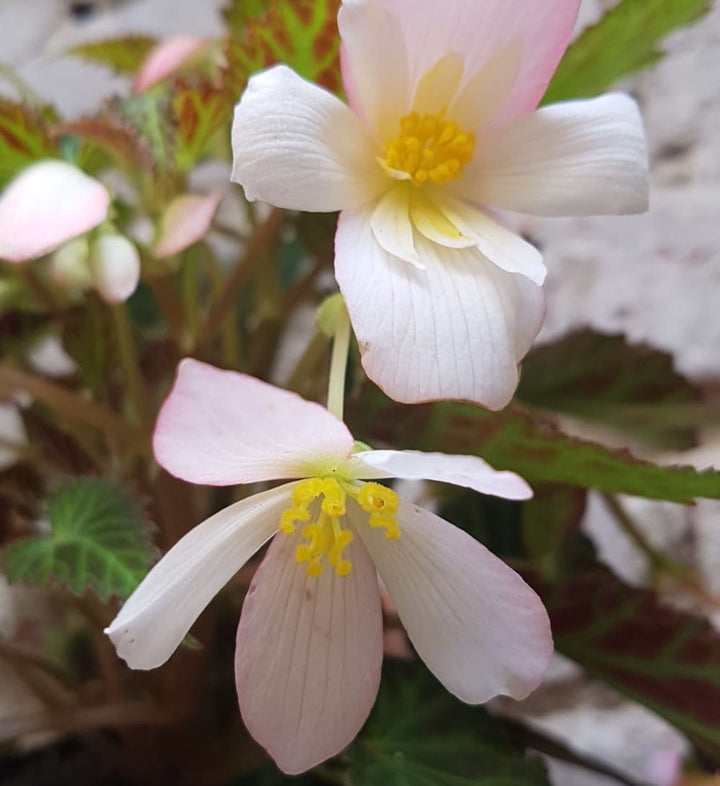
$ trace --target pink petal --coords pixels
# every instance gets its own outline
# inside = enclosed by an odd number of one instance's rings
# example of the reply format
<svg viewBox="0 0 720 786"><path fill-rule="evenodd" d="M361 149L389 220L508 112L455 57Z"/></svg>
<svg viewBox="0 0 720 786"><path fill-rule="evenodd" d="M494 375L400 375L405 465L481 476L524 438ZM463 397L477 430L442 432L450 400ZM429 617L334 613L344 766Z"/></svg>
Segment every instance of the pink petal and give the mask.
<svg viewBox="0 0 720 786"><path fill-rule="evenodd" d="M104 186L75 167L62 161L46 160L27 167L10 183L0 197L0 258L12 262L21 262L44 255L70 240L93 229L105 219L110 202L110 195Z"/></svg>
<svg viewBox="0 0 720 786"><path fill-rule="evenodd" d="M286 478L302 478L329 471L347 458L353 447L353 438L345 425L318 404L244 374L219 369L192 359L185 359L179 365L175 383L159 414L153 441L156 460L172 474L194 483L210 485L230 485Z"/></svg>
<svg viewBox="0 0 720 786"><path fill-rule="evenodd" d="M633 213L646 211L648 204L648 160L642 123L636 102L624 94L607 94L591 100L566 102L545 107L496 133L490 133L478 142L479 155L465 168L462 179L448 184L448 190L469 201L536 215L563 216Z"/></svg>
<svg viewBox="0 0 720 786"><path fill-rule="evenodd" d="M265 747L284 773L301 773L341 751L360 730L374 702L379 684L382 656L382 619L379 593L375 570L361 542L355 540L344 553L353 565L350 575L340 579L329 567L317 578L308 577L306 567L293 559L299 536L280 535L273 541L245 599L237 634L236 678L240 710L247 729L258 742Z"/></svg>
<svg viewBox="0 0 720 786"><path fill-rule="evenodd" d="M159 235L154 245L153 253L156 258L164 258L177 254L205 237L210 228L214 216L219 204L224 196L223 192L216 191L208 195L183 195L174 199L166 209L160 221L160 228Z"/></svg>
<svg viewBox="0 0 720 786"><path fill-rule="evenodd" d="M202 611L217 593L243 565L278 530L281 514L291 503L292 483L250 497L227 507L197 526L179 541L153 568L126 602L117 616L106 630L121 657L134 669L152 669L164 663L176 649Z"/></svg>
<svg viewBox="0 0 720 786"><path fill-rule="evenodd" d="M208 41L208 38L186 37L178 36L163 41L155 46L148 55L136 75L134 82L134 90L139 93L144 91L161 81L177 69L184 63L204 48Z"/></svg>
<svg viewBox="0 0 720 786"><path fill-rule="evenodd" d="M507 121L524 115L536 108L569 42L577 16L580 0L361 0L360 5L368 6L378 4L398 17L404 31L410 63L411 83L415 84L439 59L453 51L464 58L466 75L475 73L502 47L515 39L523 43L523 54L517 79L498 120Z"/></svg>
<svg viewBox="0 0 720 786"><path fill-rule="evenodd" d="M388 540L381 530L357 523L356 527L376 566L412 642L421 658L447 689L464 701L481 704L499 693L518 699L524 698L540 683L552 653L552 641L548 617L539 598L521 577L469 535L435 515L407 503L401 503L397 516L402 535L396 540Z"/></svg>
<svg viewBox="0 0 720 786"><path fill-rule="evenodd" d="M408 403L438 399L471 400L493 409L503 408L511 398L518 381L517 364L532 343L544 315L543 291L522 276L505 273L472 248L446 249L416 235L418 257L425 269L419 270L382 250L373 236L368 211L346 211L341 214L336 237L336 273L363 356L363 365L368 376L395 400Z"/></svg>
<svg viewBox="0 0 720 786"><path fill-rule="evenodd" d="M364 479L396 477L411 480L429 480L450 483L486 494L514 500L524 500L532 497L532 490L524 479L511 471L498 471L478 457L466 455L451 455L434 452L383 450L371 450L355 454L344 466L355 477Z"/></svg>
<svg viewBox="0 0 720 786"><path fill-rule="evenodd" d="M335 96L321 88L302 79L286 66L275 66L252 77L235 111L232 132L232 145L234 156L232 180L242 185L249 200L261 200L282 208L322 212L329 212L363 204L379 195L386 186L387 180L376 160L376 144L357 116Z"/></svg>
<svg viewBox="0 0 720 786"><path fill-rule="evenodd" d="M349 3L345 1L338 15L338 25L342 41L341 62L344 87L351 107L361 116L376 135L377 140L383 145L397 133L397 119L410 110L412 94L409 82L408 61L401 21L376 3L368 2Z"/></svg>
<svg viewBox="0 0 720 786"><path fill-rule="evenodd" d="M95 242L91 250L91 265L93 281L96 288L101 297L108 303L118 303L123 302L131 296L137 287L139 281L141 265L139 253L134 244L124 236L115 234L107 234L99 237Z"/></svg>

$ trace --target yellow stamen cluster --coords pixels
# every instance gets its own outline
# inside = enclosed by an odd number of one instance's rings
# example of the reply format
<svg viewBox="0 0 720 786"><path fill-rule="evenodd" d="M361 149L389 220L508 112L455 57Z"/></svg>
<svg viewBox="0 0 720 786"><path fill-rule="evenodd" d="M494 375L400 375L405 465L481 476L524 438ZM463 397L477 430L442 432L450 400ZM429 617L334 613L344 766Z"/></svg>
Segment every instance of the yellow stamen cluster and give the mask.
<svg viewBox="0 0 720 786"><path fill-rule="evenodd" d="M281 515L280 530L289 535L296 533L298 524L304 524L301 533L303 541L296 549L295 557L298 562L307 564L307 575L315 577L323 573L325 557L338 576L346 576L351 572L352 564L342 553L353 540L353 532L342 528L340 521L346 514L347 496L352 497L369 515L369 525L374 528L384 528L386 536L390 539L399 538L401 533L394 515L400 502L394 491L376 483L366 483L359 487L333 478L313 478L300 482L293 491L292 506Z"/></svg>
<svg viewBox="0 0 720 786"><path fill-rule="evenodd" d="M421 116L415 111L401 118L399 135L387 143L381 163L386 169L401 176L408 176L414 186L419 187L428 182L439 185L458 178L461 174L464 166L472 159L475 149L475 134L464 132L455 122L447 120L441 115L426 114Z"/></svg>

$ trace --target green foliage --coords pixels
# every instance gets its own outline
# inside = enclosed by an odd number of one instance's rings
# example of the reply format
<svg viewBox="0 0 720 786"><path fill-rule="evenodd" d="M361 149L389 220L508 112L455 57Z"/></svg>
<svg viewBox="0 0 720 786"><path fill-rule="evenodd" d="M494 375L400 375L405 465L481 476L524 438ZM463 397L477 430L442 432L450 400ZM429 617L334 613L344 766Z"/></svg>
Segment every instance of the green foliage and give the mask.
<svg viewBox="0 0 720 786"><path fill-rule="evenodd" d="M568 49L546 92L543 103L547 103L597 95L605 91L620 79L656 62L663 54L659 46L662 39L676 29L694 22L709 10L712 0L624 0L603 17L598 24L587 29Z"/></svg>
<svg viewBox="0 0 720 786"><path fill-rule="evenodd" d="M107 66L119 73L131 75L137 71L157 41L152 37L140 35L133 35L106 39L82 44L75 46L69 50L69 54L75 55L91 62Z"/></svg>
<svg viewBox="0 0 720 786"><path fill-rule="evenodd" d="M594 563L582 564L576 560L574 575L562 583L539 588L550 614L556 646L559 651L576 661L591 673L607 682L631 698L643 704L688 734L705 750L717 756L720 751L720 636L705 619L659 604L653 592L631 588L625 585L604 568Z"/></svg>
<svg viewBox="0 0 720 786"><path fill-rule="evenodd" d="M73 591L80 594L91 588L104 598L116 594L124 598L132 592L145 574L154 553L148 544L148 524L141 507L123 488L100 479L87 477L74 480L60 489L48 502L47 515L51 530L50 534L10 546L4 551L4 567L10 581L22 580L34 584L46 584L52 579L68 584Z"/></svg>
<svg viewBox="0 0 720 786"><path fill-rule="evenodd" d="M48 124L53 116L50 109L35 109L0 97L0 188L22 169L35 161L45 158L58 156L57 146L49 133Z"/></svg>
<svg viewBox="0 0 720 786"><path fill-rule="evenodd" d="M247 11L239 11L241 33L229 37L227 44L227 89L238 97L249 76L255 72L276 63L285 63L307 79L317 82L332 90L340 90L339 59L339 38L335 21L341 0L267 0L255 0Z"/></svg>
<svg viewBox="0 0 720 786"><path fill-rule="evenodd" d="M549 782L543 765L539 759L526 757L522 748L512 742L503 725L489 716L484 710L466 705L453 698L417 664L396 666L386 666L379 696L366 726L350 749L350 782L355 786L409 786L537 786L546 786Z"/></svg>
<svg viewBox="0 0 720 786"><path fill-rule="evenodd" d="M222 15L228 29L235 34L241 34L248 22L248 21L260 15L271 4L272 0L229 0L222 10Z"/></svg>
<svg viewBox="0 0 720 786"><path fill-rule="evenodd" d="M596 443L568 436L552 425L513 404L500 412L492 412L473 406L446 402L405 408L372 391L348 417L352 417L353 433L368 441L378 440L408 448L480 455L496 468L516 471L533 484L541 482L559 483L681 503L689 503L696 497L720 498L720 471L699 472L691 467L655 465L637 458L627 450L615 450Z"/></svg>
<svg viewBox="0 0 720 786"><path fill-rule="evenodd" d="M193 166L204 153L216 133L225 127L230 118L236 97L229 97L226 92L206 81L199 81L194 84L176 80L172 93L171 107L176 136L175 163L179 169L186 170Z"/></svg>
<svg viewBox="0 0 720 786"><path fill-rule="evenodd" d="M523 373L517 393L518 398L533 406L571 415L614 428L659 447L678 450L693 447L693 431L685 426L692 413L697 417L700 395L689 382L674 370L672 357L665 352L643 345L630 345L622 335L606 335L584 329L533 350L523 362Z"/></svg>

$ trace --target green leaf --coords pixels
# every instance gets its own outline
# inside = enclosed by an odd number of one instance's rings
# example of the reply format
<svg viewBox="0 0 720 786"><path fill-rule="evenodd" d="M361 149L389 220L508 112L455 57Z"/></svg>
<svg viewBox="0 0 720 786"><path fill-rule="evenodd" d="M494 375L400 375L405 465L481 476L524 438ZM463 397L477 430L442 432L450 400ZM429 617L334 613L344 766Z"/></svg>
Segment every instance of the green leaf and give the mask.
<svg viewBox="0 0 720 786"><path fill-rule="evenodd" d="M49 501L47 514L51 530L50 534L10 546L4 553L4 567L10 581L22 580L34 584L46 584L52 579L68 584L79 595L92 588L103 598L116 594L124 598L130 594L145 575L154 552L148 543L149 526L141 507L124 489L101 479L88 477L75 480L60 489Z"/></svg>
<svg viewBox="0 0 720 786"><path fill-rule="evenodd" d="M694 446L694 433L686 424L698 416L700 395L688 381L674 370L672 356L649 346L628 344L623 335L605 335L586 329L569 334L555 342L533 349L523 362L523 373L516 396L529 405L570 415L616 429L660 447L678 450Z"/></svg>
<svg viewBox="0 0 720 786"><path fill-rule="evenodd" d="M711 0L623 0L595 25L585 30L575 42L571 44L553 78L543 99L543 104L583 97L594 96L604 92L621 78L651 65L661 58L663 53L659 45L662 39L677 28L690 24L705 14L711 6Z"/></svg>
<svg viewBox="0 0 720 786"><path fill-rule="evenodd" d="M720 752L720 636L704 618L660 605L651 591L629 588L596 562L580 565L575 562L576 575L560 584L538 588L548 608L557 649L629 697L643 704L689 735L702 747L716 757Z"/></svg>
<svg viewBox="0 0 720 786"><path fill-rule="evenodd" d="M112 38L96 41L75 46L69 50L69 54L75 55L91 62L107 66L120 74L134 74L142 64L153 47L157 44L157 40L148 36L134 35L130 36Z"/></svg>
<svg viewBox="0 0 720 786"><path fill-rule="evenodd" d="M466 705L453 698L418 665L386 665L379 696L368 722L348 752L350 757L350 780L354 786L465 786L547 786L549 782L543 764L539 759L526 757L522 748L512 742L502 723L491 718L484 710Z"/></svg>
<svg viewBox="0 0 720 786"><path fill-rule="evenodd" d="M205 152L214 136L229 122L234 104L237 98L216 87L206 80L195 80L194 84L177 78L173 86L171 105L177 140L175 152L175 162L182 171L192 167Z"/></svg>
<svg viewBox="0 0 720 786"><path fill-rule="evenodd" d="M249 20L258 16L267 9L272 0L229 0L222 10L222 15L226 25L231 32L238 34L244 30Z"/></svg>
<svg viewBox="0 0 720 786"><path fill-rule="evenodd" d="M559 483L687 504L697 497L720 498L720 472L712 471L699 472L693 468L680 466L660 466L638 459L627 450L615 450L596 443L571 437L516 405L511 405L501 412L490 412L479 407L445 402L411 407L394 404L377 392L369 390L363 400L348 408L348 416L355 436L368 442L380 441L401 447L453 453L480 455L495 467L518 472L532 484L542 482Z"/></svg>
<svg viewBox="0 0 720 786"><path fill-rule="evenodd" d="M0 97L0 187L24 168L35 161L45 158L58 156L57 146L49 134L48 123L52 118L51 109L36 110Z"/></svg>
<svg viewBox="0 0 720 786"><path fill-rule="evenodd" d="M243 90L248 77L253 73L276 63L285 63L306 79L316 82L336 92L341 88L339 66L339 38L336 21L340 0L269 0L265 3L255 0L251 5L254 12L252 17L241 13L242 34L229 36L226 48L226 89L236 97Z"/></svg>

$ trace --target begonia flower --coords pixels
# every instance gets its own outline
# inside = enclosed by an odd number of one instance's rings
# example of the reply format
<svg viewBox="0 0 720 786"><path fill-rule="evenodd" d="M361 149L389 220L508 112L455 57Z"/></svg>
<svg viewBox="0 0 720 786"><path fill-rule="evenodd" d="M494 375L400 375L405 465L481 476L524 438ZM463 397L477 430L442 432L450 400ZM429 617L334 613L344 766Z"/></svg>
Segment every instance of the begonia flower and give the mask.
<svg viewBox="0 0 720 786"><path fill-rule="evenodd" d="M26 167L13 179L0 196L0 259L20 263L42 256L56 249L65 243L90 231L105 220L111 200L107 190L101 183L67 162L56 160L44 160Z"/></svg>
<svg viewBox="0 0 720 786"><path fill-rule="evenodd" d="M179 541L150 572L106 631L122 656L132 668L151 669L168 660L208 602L262 545L273 539L245 598L237 633L235 668L240 711L249 731L287 773L302 772L342 750L361 728L374 702L380 679L383 628L377 570L418 654L448 690L466 702L481 703L500 693L522 699L540 682L553 648L548 619L540 600L519 575L469 535L435 515L403 500L376 480L391 477L432 479L511 499L525 499L532 494L526 482L514 473L496 471L478 457L391 450L358 450L347 427L323 407L248 376L185 359L160 414L154 434L154 452L159 463L177 477L199 484L224 485L288 479L292 481L241 500L207 519Z"/></svg>
<svg viewBox="0 0 720 786"><path fill-rule="evenodd" d="M647 156L641 121L634 100L618 93L536 109L572 34L580 0L344 0L338 17L343 82L349 105L280 64L252 77L235 111L232 138L234 154L233 180L243 186L247 197L292 210L341 211L335 241L335 269L369 377L394 399L405 403L444 398L472 400L495 410L508 403L518 383L518 364L535 338L545 313L542 286L546 271L539 251L501 224L490 208L547 216L634 213L647 209Z"/></svg>

